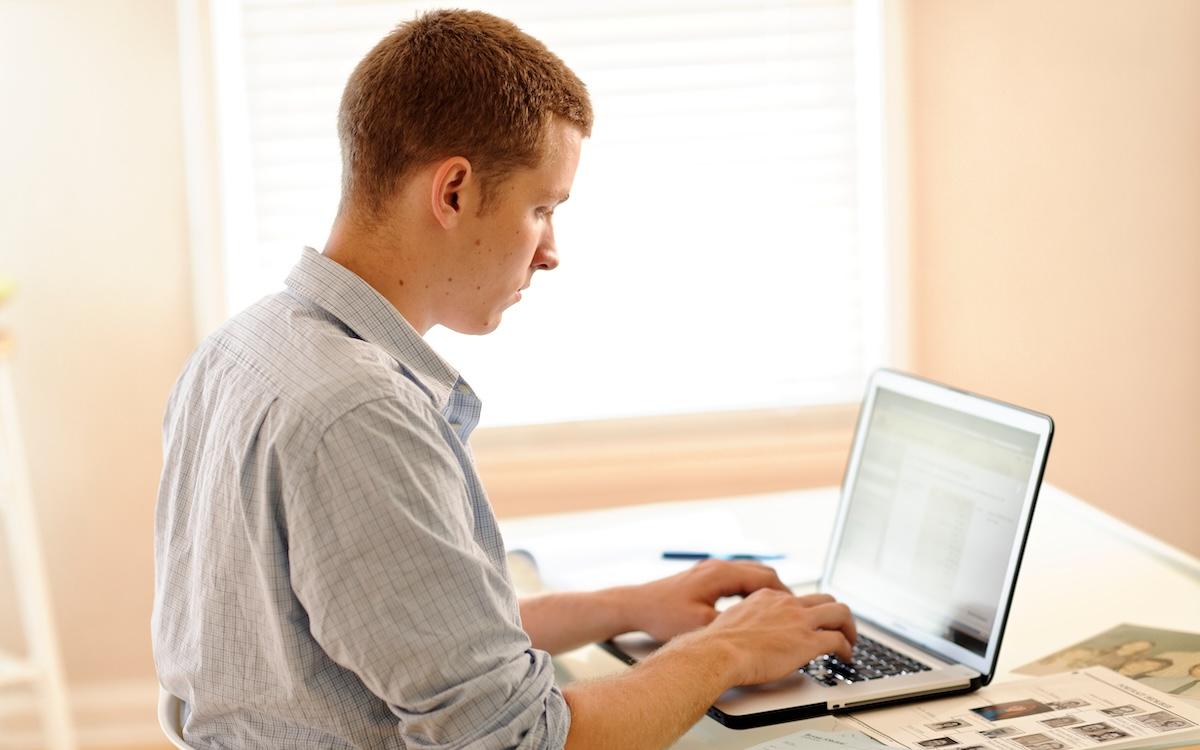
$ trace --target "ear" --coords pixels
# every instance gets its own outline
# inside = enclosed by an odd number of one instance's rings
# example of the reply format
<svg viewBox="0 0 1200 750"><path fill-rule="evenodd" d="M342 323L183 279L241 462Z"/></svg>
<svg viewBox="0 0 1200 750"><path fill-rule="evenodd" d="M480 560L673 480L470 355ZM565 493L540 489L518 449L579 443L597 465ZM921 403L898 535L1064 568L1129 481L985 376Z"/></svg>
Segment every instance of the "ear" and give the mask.
<svg viewBox="0 0 1200 750"><path fill-rule="evenodd" d="M464 213L465 198L464 193L473 188L476 178L469 161L462 157L451 157L440 163L435 170L430 192L431 208L435 219L444 229L456 227Z"/></svg>

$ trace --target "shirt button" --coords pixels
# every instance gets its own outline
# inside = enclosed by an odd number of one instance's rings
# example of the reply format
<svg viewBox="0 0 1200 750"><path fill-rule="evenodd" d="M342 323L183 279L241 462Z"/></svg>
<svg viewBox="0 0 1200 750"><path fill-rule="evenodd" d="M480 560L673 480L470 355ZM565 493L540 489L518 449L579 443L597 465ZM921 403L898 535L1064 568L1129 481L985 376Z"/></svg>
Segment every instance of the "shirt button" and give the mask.
<svg viewBox="0 0 1200 750"><path fill-rule="evenodd" d="M472 392L471 388L464 382L460 382L456 387L459 392L470 395Z"/></svg>

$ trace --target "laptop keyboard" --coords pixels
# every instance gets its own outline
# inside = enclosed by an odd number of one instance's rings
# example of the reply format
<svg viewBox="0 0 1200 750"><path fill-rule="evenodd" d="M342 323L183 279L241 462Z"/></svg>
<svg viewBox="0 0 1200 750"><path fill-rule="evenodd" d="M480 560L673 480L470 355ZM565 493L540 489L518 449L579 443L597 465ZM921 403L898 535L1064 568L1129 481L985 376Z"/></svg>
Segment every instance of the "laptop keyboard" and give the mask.
<svg viewBox="0 0 1200 750"><path fill-rule="evenodd" d="M853 649L854 660L849 663L843 662L833 655L827 654L813 660L801 670L819 683L831 687L839 685L931 670L928 666L914 660L866 636L860 634Z"/></svg>

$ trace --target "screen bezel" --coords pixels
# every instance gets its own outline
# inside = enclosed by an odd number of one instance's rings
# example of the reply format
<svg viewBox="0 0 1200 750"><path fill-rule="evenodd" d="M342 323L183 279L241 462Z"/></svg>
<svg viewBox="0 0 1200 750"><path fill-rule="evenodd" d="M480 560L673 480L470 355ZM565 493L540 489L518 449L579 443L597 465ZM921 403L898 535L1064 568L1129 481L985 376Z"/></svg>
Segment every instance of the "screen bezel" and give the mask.
<svg viewBox="0 0 1200 750"><path fill-rule="evenodd" d="M960 663L979 671L987 683L994 674L1004 630L1037 496L1040 488L1053 431L1053 421L1049 416L893 370L882 369L876 371L869 380L856 428L854 440L843 481L839 508L820 583L820 589L848 605L855 614L950 662ZM910 625L894 612L887 612L851 590L840 589L831 585L833 566L843 539L844 527L877 394L880 388L1038 435L1038 442L1007 565L999 605L991 628L986 651L982 656L944 638L930 635Z"/></svg>

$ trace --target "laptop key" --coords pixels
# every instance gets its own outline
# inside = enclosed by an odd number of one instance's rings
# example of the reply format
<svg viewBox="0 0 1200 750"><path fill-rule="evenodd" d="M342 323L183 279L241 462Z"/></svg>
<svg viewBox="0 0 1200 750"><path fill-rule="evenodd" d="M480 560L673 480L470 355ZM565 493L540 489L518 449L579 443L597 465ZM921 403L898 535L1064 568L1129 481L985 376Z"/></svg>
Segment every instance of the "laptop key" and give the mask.
<svg viewBox="0 0 1200 750"><path fill-rule="evenodd" d="M829 653L813 660L801 670L821 684L828 686L859 682L929 670L928 666L922 664L861 634L853 650L854 660L847 664Z"/></svg>

